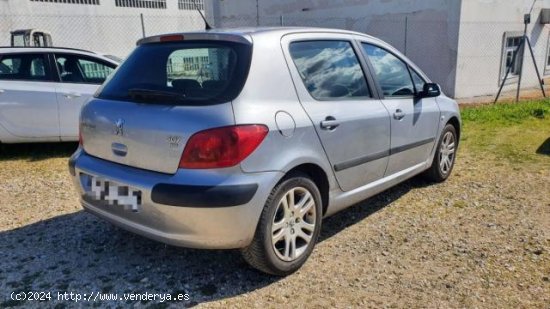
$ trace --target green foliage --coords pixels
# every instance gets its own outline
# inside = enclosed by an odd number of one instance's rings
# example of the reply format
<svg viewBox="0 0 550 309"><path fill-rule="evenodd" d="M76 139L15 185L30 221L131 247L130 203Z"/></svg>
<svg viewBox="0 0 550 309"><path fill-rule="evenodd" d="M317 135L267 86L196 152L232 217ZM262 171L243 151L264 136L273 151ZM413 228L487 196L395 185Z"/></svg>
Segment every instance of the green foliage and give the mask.
<svg viewBox="0 0 550 309"><path fill-rule="evenodd" d="M547 150L550 137L550 100L542 100L517 103L504 104L476 107L466 107L461 112L463 123L463 131L462 146L474 155L490 155L500 159L505 159L513 163L523 163L530 162L543 163L543 165L550 165L550 157Z"/></svg>

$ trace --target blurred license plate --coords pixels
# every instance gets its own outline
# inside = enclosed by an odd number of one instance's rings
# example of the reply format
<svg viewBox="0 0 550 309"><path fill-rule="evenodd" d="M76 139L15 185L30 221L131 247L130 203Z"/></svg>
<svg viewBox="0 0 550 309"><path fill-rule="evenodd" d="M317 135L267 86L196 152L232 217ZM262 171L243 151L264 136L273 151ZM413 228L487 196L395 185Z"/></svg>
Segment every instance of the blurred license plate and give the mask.
<svg viewBox="0 0 550 309"><path fill-rule="evenodd" d="M103 178L88 175L84 175L83 183L86 195L94 200L103 202L113 206L123 206L125 209L138 212L142 202L141 191Z"/></svg>

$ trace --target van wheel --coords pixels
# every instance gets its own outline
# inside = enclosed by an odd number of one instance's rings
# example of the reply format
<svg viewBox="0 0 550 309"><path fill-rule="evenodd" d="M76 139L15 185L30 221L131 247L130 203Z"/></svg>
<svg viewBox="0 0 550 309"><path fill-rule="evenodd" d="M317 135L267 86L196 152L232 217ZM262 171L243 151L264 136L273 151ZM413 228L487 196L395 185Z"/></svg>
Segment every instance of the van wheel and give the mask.
<svg viewBox="0 0 550 309"><path fill-rule="evenodd" d="M315 184L308 176L301 173L294 173L284 178L272 191L265 204L252 243L241 251L244 258L251 266L261 271L278 276L286 276L298 270L305 262L313 250L319 236L321 228L322 215L321 196L319 190Z"/></svg>
<svg viewBox="0 0 550 309"><path fill-rule="evenodd" d="M423 174L430 180L436 182L444 182L450 175L455 163L458 141L455 127L448 123L443 130L437 148L431 167Z"/></svg>

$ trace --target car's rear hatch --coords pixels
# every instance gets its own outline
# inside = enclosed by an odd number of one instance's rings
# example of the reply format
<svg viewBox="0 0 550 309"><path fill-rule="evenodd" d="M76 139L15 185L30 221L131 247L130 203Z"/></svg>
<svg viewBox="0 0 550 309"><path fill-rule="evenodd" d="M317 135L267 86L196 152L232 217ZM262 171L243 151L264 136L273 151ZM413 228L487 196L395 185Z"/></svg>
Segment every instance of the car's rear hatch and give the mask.
<svg viewBox="0 0 550 309"><path fill-rule="evenodd" d="M81 128L84 150L91 155L107 160L135 167L166 173L176 173L185 144L192 134L205 129L230 125L234 124L231 103L197 107L193 106L165 106L96 99L89 103L83 110Z"/></svg>
<svg viewBox="0 0 550 309"><path fill-rule="evenodd" d="M251 59L251 44L246 42L238 42L232 37L225 41L222 36L216 36L214 40L200 39L196 36L191 36L194 40L185 40L184 36L170 35L168 40L156 37L139 45L136 49L98 92L95 98L82 109L80 127L84 150L91 155L107 160L134 167L165 173L175 173L179 166L180 159L187 141L193 134L206 129L234 125L234 118L231 102L240 92L246 80Z"/></svg>

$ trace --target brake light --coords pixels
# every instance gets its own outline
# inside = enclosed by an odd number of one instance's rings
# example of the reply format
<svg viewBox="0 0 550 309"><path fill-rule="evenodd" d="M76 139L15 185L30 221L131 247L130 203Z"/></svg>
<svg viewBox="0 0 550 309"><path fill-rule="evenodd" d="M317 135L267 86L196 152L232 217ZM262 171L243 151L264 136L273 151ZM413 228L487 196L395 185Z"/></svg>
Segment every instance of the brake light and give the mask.
<svg viewBox="0 0 550 309"><path fill-rule="evenodd" d="M189 169L198 169L221 168L234 166L240 163L256 149L264 139L268 132L268 128L263 125L241 125L211 129L199 132L192 136L187 143L180 161L179 167Z"/></svg>
<svg viewBox="0 0 550 309"><path fill-rule="evenodd" d="M184 40L184 36L182 35L168 35L164 36L161 36L160 38L160 42L169 42L178 41L182 41Z"/></svg>

